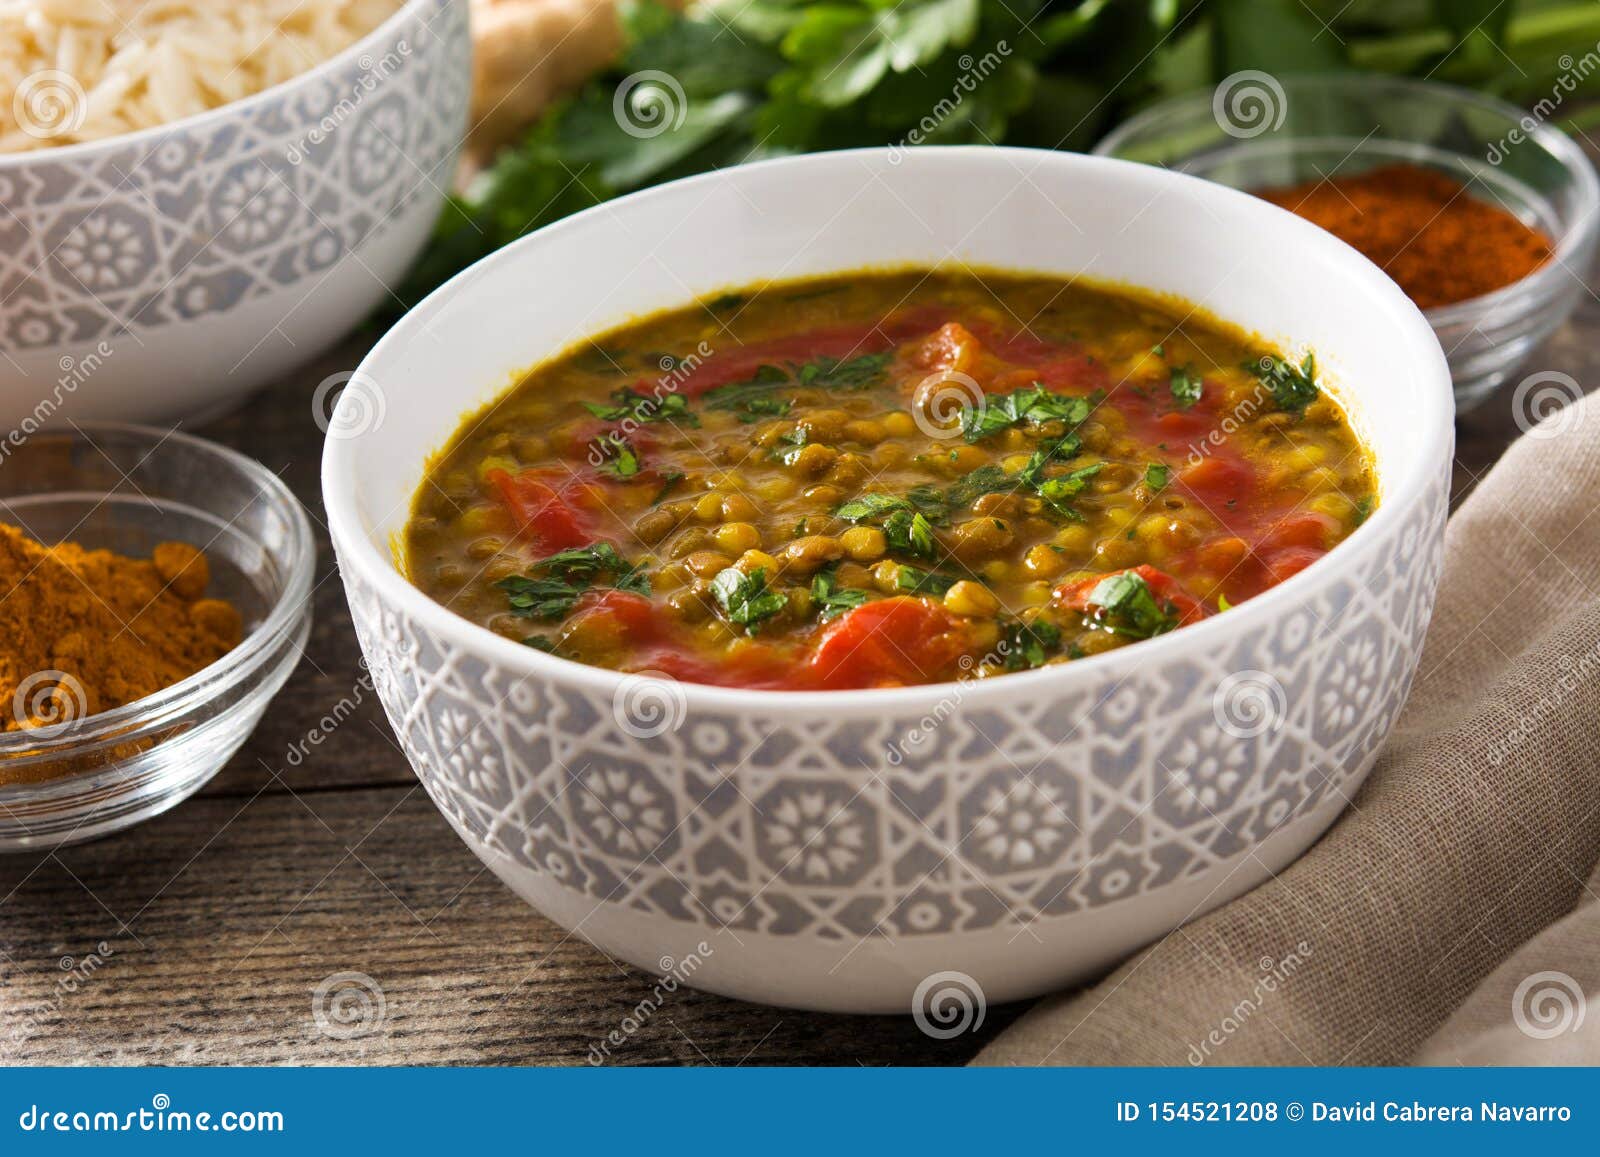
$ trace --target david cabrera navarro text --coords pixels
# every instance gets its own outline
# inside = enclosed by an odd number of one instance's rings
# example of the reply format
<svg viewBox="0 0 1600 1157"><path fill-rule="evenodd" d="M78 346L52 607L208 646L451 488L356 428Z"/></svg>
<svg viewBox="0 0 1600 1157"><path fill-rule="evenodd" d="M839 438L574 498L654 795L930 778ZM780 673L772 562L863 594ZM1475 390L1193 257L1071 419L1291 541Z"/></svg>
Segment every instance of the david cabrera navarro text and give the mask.
<svg viewBox="0 0 1600 1157"><path fill-rule="evenodd" d="M1567 1122L1572 1118L1568 1106L1500 1104L1495 1102L1480 1102L1476 1111L1471 1105L1436 1105L1413 1102L1408 1103L1367 1101L1344 1105L1312 1101L1309 1107L1309 1119L1313 1122L1369 1122L1379 1120L1395 1122Z"/></svg>

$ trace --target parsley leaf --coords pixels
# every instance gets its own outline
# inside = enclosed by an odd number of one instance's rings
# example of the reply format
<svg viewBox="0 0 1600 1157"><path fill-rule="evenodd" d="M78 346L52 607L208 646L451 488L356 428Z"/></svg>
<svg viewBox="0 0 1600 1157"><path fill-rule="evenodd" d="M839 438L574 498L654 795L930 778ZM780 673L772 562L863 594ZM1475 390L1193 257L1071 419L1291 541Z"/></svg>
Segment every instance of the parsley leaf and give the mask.
<svg viewBox="0 0 1600 1157"><path fill-rule="evenodd" d="M533 564L530 570L547 571L565 577L585 576L590 577L602 571L622 569L626 564L621 556L610 542L599 542L585 547L569 548L555 553Z"/></svg>
<svg viewBox="0 0 1600 1157"><path fill-rule="evenodd" d="M935 555L935 543L931 525L922 513L901 509L892 513L883 521L882 528L890 550L926 559L933 559Z"/></svg>
<svg viewBox="0 0 1600 1157"><path fill-rule="evenodd" d="M971 505L976 499L986 494L1007 491L1015 487L1016 483L999 465L991 463L980 467L954 482L942 495L943 504L950 509L961 509ZM915 501L915 490L911 495Z"/></svg>
<svg viewBox="0 0 1600 1157"><path fill-rule="evenodd" d="M1017 483L1029 489L1037 489L1044 480L1043 470L1053 462L1066 460L1077 454L1081 448L1081 441L1076 434L1068 434L1061 438L1053 440L1032 453L1017 475Z"/></svg>
<svg viewBox="0 0 1600 1157"><path fill-rule="evenodd" d="M834 510L835 516L851 523L859 523L879 520L890 550L932 560L936 548L932 525L924 513L907 498L877 493L868 493L846 502ZM928 493L920 494L924 502L930 501Z"/></svg>
<svg viewBox="0 0 1600 1157"><path fill-rule="evenodd" d="M927 571L908 565L900 565L896 577L896 590L910 594L924 594L941 596L960 580L943 574Z"/></svg>
<svg viewBox="0 0 1600 1157"><path fill-rule="evenodd" d="M780 366L764 364L757 368L753 377L747 380L729 383L709 389L700 399L707 409L725 410L759 415L769 411L773 404L781 405L785 413L792 403L775 397L778 389L794 384L791 375Z"/></svg>
<svg viewBox="0 0 1600 1157"><path fill-rule="evenodd" d="M870 591L853 588L843 588L838 586L835 567L831 566L818 572L813 579L811 590L813 605L818 609L820 621L826 622L869 601L874 596Z"/></svg>
<svg viewBox="0 0 1600 1157"><path fill-rule="evenodd" d="M1253 372L1269 388L1279 409L1299 414L1321 394L1315 380L1314 354L1307 352L1299 367L1273 355L1266 355L1256 362L1246 363L1245 368Z"/></svg>
<svg viewBox="0 0 1600 1157"><path fill-rule="evenodd" d="M636 451L628 443L621 443L617 448L614 456L609 463L608 468L619 478L630 478L638 474L641 469L641 462Z"/></svg>
<svg viewBox="0 0 1600 1157"><path fill-rule="evenodd" d="M1029 622L1018 619L1006 621L1003 625L1001 639L996 647L1003 657L1006 671L1016 671L1040 667L1061 650L1062 632L1052 623L1039 617Z"/></svg>
<svg viewBox="0 0 1600 1157"><path fill-rule="evenodd" d="M796 373L801 385L847 390L863 389L872 385L881 377L893 355L893 350L879 353L865 354L843 360L825 356L820 356L798 367Z"/></svg>
<svg viewBox="0 0 1600 1157"><path fill-rule="evenodd" d="M1370 516L1375 504L1374 499L1371 495L1366 495L1357 501L1353 517L1353 526L1361 526Z"/></svg>
<svg viewBox="0 0 1600 1157"><path fill-rule="evenodd" d="M1180 620L1169 604L1164 607L1157 599L1145 579L1136 572L1129 570L1107 577L1094 587L1086 600L1096 611L1096 623L1112 633L1132 639L1146 639L1174 630Z"/></svg>
<svg viewBox="0 0 1600 1157"><path fill-rule="evenodd" d="M1152 493L1158 492L1167 486L1170 476L1170 468L1163 464L1148 464L1145 474L1145 483Z"/></svg>
<svg viewBox="0 0 1600 1157"><path fill-rule="evenodd" d="M1043 480L1037 486L1037 492L1048 507L1057 514L1074 521L1082 521L1083 517L1071 504L1071 500L1077 497L1103 468L1104 463L1096 463L1078 469L1060 477Z"/></svg>
<svg viewBox="0 0 1600 1157"><path fill-rule="evenodd" d="M845 359L820 356L806 363L764 364L758 367L751 379L717 386L703 394L702 402L708 409L734 411L744 423L754 422L766 417L780 417L788 413L793 404L793 400L779 396L783 391L804 388L851 390L863 389L875 384L885 371L892 356L892 350Z"/></svg>
<svg viewBox="0 0 1600 1157"><path fill-rule="evenodd" d="M792 407L792 401L764 395L757 395L746 400L741 411L736 412L740 423L750 424L765 418L773 418L782 417L788 413Z"/></svg>
<svg viewBox="0 0 1600 1157"><path fill-rule="evenodd" d="M560 619L572 610L579 596L592 587L601 575L612 574L611 587L648 597L651 592L650 578L643 564L629 564L609 542L601 542L587 546L563 550L530 565L527 576L509 576L494 585L507 592L510 611L522 617L546 620Z"/></svg>
<svg viewBox="0 0 1600 1157"><path fill-rule="evenodd" d="M914 508L908 499L880 493L866 493L835 508L834 516L852 523L857 523L882 516L897 511L911 512Z"/></svg>
<svg viewBox="0 0 1600 1157"><path fill-rule="evenodd" d="M613 422L632 421L640 424L665 421L698 427L699 422L688 406L687 400L679 393L666 393L658 397L640 393L630 388L623 388L612 392L612 405L584 402L584 407L594 416L604 421Z"/></svg>
<svg viewBox="0 0 1600 1157"><path fill-rule="evenodd" d="M1039 426L1053 419L1074 427L1087 419L1090 409L1088 398L1058 395L1036 384L1018 389L1009 394L989 395L982 405L964 415L962 430L965 441L975 443L1003 430L1019 425Z"/></svg>
<svg viewBox="0 0 1600 1157"><path fill-rule="evenodd" d="M1169 379L1171 395L1180 409L1188 409L1201 399L1203 383L1201 376L1193 372L1188 366L1171 368Z"/></svg>
<svg viewBox="0 0 1600 1157"><path fill-rule="evenodd" d="M712 592L725 618L733 624L744 627L749 634L758 633L761 622L783 610L789 601L787 595L770 590L767 585L765 568L758 568L747 574L735 567L728 567L717 574L712 583Z"/></svg>
<svg viewBox="0 0 1600 1157"><path fill-rule="evenodd" d="M578 598L590 586L586 580L574 582L558 578L541 578L512 576L495 583L499 588L507 592L509 605L512 612L522 617L549 620L562 618L572 610Z"/></svg>

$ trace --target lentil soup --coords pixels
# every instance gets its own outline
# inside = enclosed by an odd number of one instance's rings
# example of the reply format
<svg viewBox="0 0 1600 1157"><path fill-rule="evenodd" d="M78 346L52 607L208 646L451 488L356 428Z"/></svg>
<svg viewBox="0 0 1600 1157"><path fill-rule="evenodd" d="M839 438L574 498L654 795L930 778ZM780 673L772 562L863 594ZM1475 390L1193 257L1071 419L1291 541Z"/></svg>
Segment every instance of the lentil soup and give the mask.
<svg viewBox="0 0 1600 1157"><path fill-rule="evenodd" d="M655 315L589 340L525 374L513 388L468 421L428 469L403 540L409 578L446 607L511 639L590 665L754 689L850 689L994 676L1121 648L1225 611L1305 568L1350 534L1371 511L1377 495L1370 459L1334 400L1319 388L1313 356L1293 361L1244 333L1171 299L1038 275L901 271L766 284Z"/></svg>

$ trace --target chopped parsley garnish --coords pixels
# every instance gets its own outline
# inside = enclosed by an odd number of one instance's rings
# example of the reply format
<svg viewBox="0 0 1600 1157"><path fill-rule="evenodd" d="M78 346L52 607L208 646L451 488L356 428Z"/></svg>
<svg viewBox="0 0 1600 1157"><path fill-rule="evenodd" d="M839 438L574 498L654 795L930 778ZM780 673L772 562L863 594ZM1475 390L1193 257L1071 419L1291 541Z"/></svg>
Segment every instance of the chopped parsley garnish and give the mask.
<svg viewBox="0 0 1600 1157"><path fill-rule="evenodd" d="M1232 605L1228 600L1225 595L1219 593L1217 600L1218 612L1220 613L1232 609Z"/></svg>
<svg viewBox="0 0 1600 1157"><path fill-rule="evenodd" d="M735 411L743 421L754 421L764 417L782 417L792 407L792 399L780 396L783 391L806 387L849 391L863 389L875 384L885 371L892 356L892 350L845 359L821 356L804 363L762 364L749 380L726 384L707 391L702 400L708 409Z"/></svg>
<svg viewBox="0 0 1600 1157"><path fill-rule="evenodd" d="M506 577L494 585L507 592L510 611L522 617L546 620L560 619L572 610L579 597L597 584L597 580L609 575L612 581L603 585L648 597L651 592L650 580L643 564L629 564L610 543L603 542L584 547L567 549L531 564L526 575Z"/></svg>
<svg viewBox="0 0 1600 1157"><path fill-rule="evenodd" d="M983 405L966 414L962 426L964 440L973 444L994 434L1018 425L1038 426L1054 419L1073 427L1086 420L1090 411L1090 399L1056 394L1036 383L1008 394L987 396Z"/></svg>
<svg viewBox="0 0 1600 1157"><path fill-rule="evenodd" d="M687 476L681 471L670 471L662 477L660 486L651 501L651 505L657 505L667 497Z"/></svg>
<svg viewBox="0 0 1600 1157"><path fill-rule="evenodd" d="M924 513L908 498L869 492L843 504L834 511L835 516L851 523L876 522L881 526L891 550L916 557L933 559L936 547L932 524ZM929 501L928 495L922 494L923 501Z"/></svg>
<svg viewBox="0 0 1600 1157"><path fill-rule="evenodd" d="M622 443L617 446L615 454L608 463L608 469L619 478L630 478L635 476L640 472L641 464L638 453L628 443Z"/></svg>
<svg viewBox="0 0 1600 1157"><path fill-rule="evenodd" d="M1163 464L1148 464L1145 474L1145 481L1146 485L1152 493L1158 492L1167 486L1170 476L1170 468Z"/></svg>
<svg viewBox="0 0 1600 1157"><path fill-rule="evenodd" d="M778 389L792 384L792 376L782 368L774 365L760 365L751 379L718 386L706 392L701 400L708 409L753 412L749 409L754 404L765 404L770 401L783 401L772 396Z"/></svg>
<svg viewBox="0 0 1600 1157"><path fill-rule="evenodd" d="M838 586L835 567L830 566L818 572L814 577L810 591L814 607L818 610L820 620L826 622L865 603L874 597L872 592L854 588L843 588Z"/></svg>
<svg viewBox="0 0 1600 1157"><path fill-rule="evenodd" d="M525 637L521 640L523 644L537 650L552 654L556 654L556 643L547 636L534 635Z"/></svg>
<svg viewBox="0 0 1600 1157"><path fill-rule="evenodd" d="M809 432L807 428L798 426L779 435L778 441L789 448L779 451L776 455L777 459L786 465L794 465L797 460L801 450L808 444Z"/></svg>
<svg viewBox="0 0 1600 1157"><path fill-rule="evenodd" d="M613 405L606 405L584 402L584 406L594 416L604 421L615 422L630 420L640 424L662 421L698 426L698 419L690 410L686 400L681 394L671 393L658 397L641 394L629 388L623 388L612 392Z"/></svg>
<svg viewBox="0 0 1600 1157"><path fill-rule="evenodd" d="M999 649L1004 658L1004 666L1007 671L1016 671L1040 667L1061 651L1062 633L1054 624L1041 618L1028 623L1018 619L1004 623Z"/></svg>
<svg viewBox="0 0 1600 1157"><path fill-rule="evenodd" d="M980 467L954 482L940 497L949 509L963 509L985 494L1006 491L1015 487L1016 483L999 465L990 463ZM924 504L916 499L917 491L925 488L919 487L908 495L920 507Z"/></svg>
<svg viewBox="0 0 1600 1157"><path fill-rule="evenodd" d="M904 593L913 594L925 594L941 596L960 580L943 574L923 570L907 565L900 565L896 578L896 589Z"/></svg>
<svg viewBox="0 0 1600 1157"><path fill-rule="evenodd" d="M1362 525L1370 516L1374 506L1374 499L1370 494L1358 500L1355 505L1353 520L1353 525L1358 526Z"/></svg>
<svg viewBox="0 0 1600 1157"><path fill-rule="evenodd" d="M883 522L882 527L889 549L921 558L932 559L935 555L935 543L931 524L922 513L900 509L890 514Z"/></svg>
<svg viewBox="0 0 1600 1157"><path fill-rule="evenodd" d="M886 515L896 511L912 512L914 508L910 499L879 493L868 493L859 496L839 506L834 512L835 516L851 523L857 523Z"/></svg>
<svg viewBox="0 0 1600 1157"><path fill-rule="evenodd" d="M1299 414L1321 394L1315 380L1315 366L1314 355L1308 352L1298 367L1276 356L1267 355L1255 362L1246 363L1245 368L1254 373L1270 390L1279 409Z"/></svg>
<svg viewBox="0 0 1600 1157"><path fill-rule="evenodd" d="M1101 581L1091 592L1087 601L1096 610L1095 623L1112 633L1131 639L1147 639L1177 628L1179 617L1170 605L1162 606L1142 575L1130 570L1113 575Z"/></svg>
<svg viewBox="0 0 1600 1157"><path fill-rule="evenodd" d="M1018 484L1031 489L1037 489L1044 480L1043 471L1051 462L1067 460L1077 454L1081 448L1081 441L1076 434L1068 434L1044 445L1033 453L1017 475Z"/></svg>
<svg viewBox="0 0 1600 1157"><path fill-rule="evenodd" d="M1169 377L1171 395L1180 409L1188 409L1201 399L1203 385L1202 378L1188 367L1172 367Z"/></svg>
<svg viewBox="0 0 1600 1157"><path fill-rule="evenodd" d="M561 619L572 610L578 598L590 585L585 581L575 583L556 578L541 578L513 576L499 581L496 585L507 592L510 609L513 613L523 617L547 620Z"/></svg>
<svg viewBox="0 0 1600 1157"><path fill-rule="evenodd" d="M792 401L764 395L759 395L748 399L737 415L740 422L748 424L766 418L776 418L785 416L793 406Z"/></svg>
<svg viewBox="0 0 1600 1157"><path fill-rule="evenodd" d="M758 632L763 621L783 610L788 601L787 595L768 589L765 568L758 568L747 574L734 566L721 571L712 582L712 592L725 618L731 623L744 627L747 633L754 634Z"/></svg>
<svg viewBox="0 0 1600 1157"><path fill-rule="evenodd" d="M798 367L797 376L801 385L846 390L863 389L875 383L886 369L893 355L893 350L879 353L865 354L846 359L838 359L827 356L820 356Z"/></svg>
<svg viewBox="0 0 1600 1157"><path fill-rule="evenodd" d="M1089 482L1103 469L1103 463L1096 463L1073 471L1063 476L1041 481L1036 488L1040 497L1053 512L1070 520L1080 521L1084 518L1070 503L1087 487Z"/></svg>

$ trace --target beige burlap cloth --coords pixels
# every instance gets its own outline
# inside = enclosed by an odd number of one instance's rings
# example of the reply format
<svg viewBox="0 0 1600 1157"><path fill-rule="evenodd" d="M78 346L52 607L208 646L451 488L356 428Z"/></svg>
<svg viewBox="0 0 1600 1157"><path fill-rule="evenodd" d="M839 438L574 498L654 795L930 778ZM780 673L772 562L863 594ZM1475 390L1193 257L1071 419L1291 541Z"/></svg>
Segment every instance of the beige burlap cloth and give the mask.
<svg viewBox="0 0 1600 1157"><path fill-rule="evenodd" d="M1600 401L1585 400L1558 412L1515 444L1449 522L1443 585L1412 696L1374 772L1338 823L1298 862L1247 895L1180 928L1088 989L1045 999L985 1048L975 1064L1207 1064L1600 1063L1600 647L1600 459Z"/></svg>

